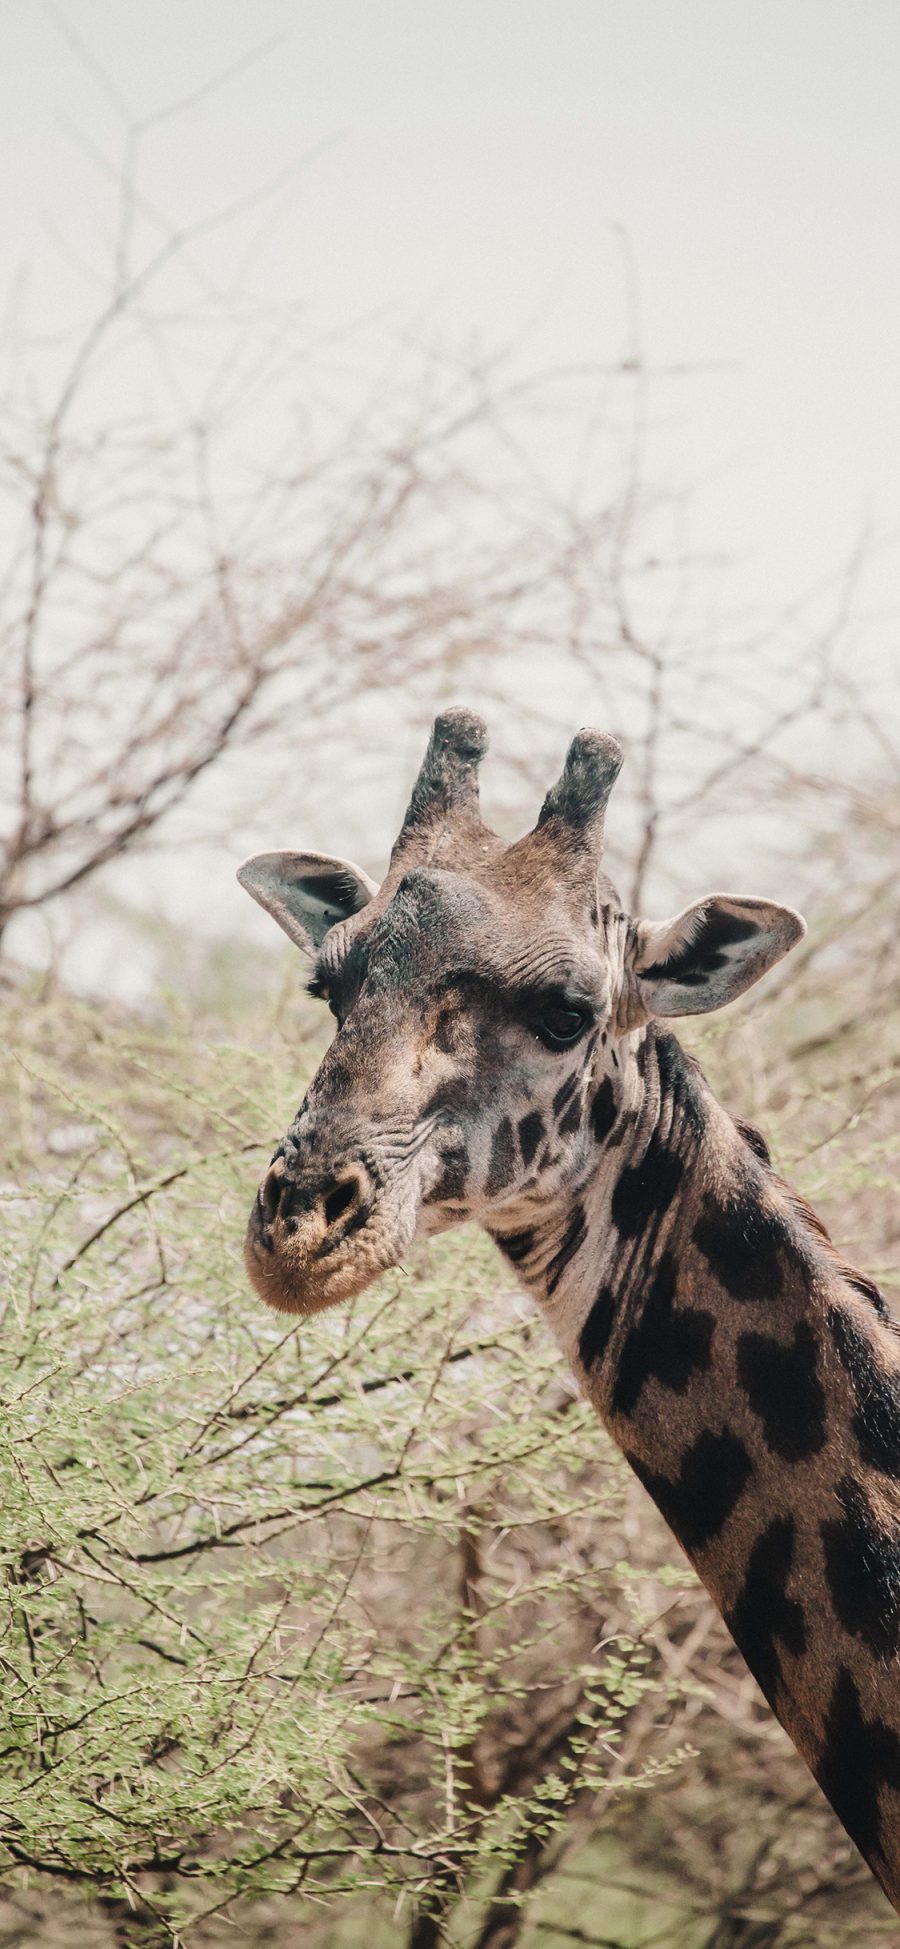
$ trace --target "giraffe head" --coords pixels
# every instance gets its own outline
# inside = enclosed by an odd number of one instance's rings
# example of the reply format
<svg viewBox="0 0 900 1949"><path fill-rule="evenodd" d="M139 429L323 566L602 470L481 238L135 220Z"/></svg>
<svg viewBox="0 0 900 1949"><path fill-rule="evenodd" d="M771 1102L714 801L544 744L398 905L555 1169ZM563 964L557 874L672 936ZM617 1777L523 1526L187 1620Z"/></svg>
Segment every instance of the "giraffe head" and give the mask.
<svg viewBox="0 0 900 1949"><path fill-rule="evenodd" d="M601 864L606 803L622 762L615 740L593 729L579 732L531 833L507 846L482 823L475 774L487 744L484 724L467 710L439 716L381 887L349 862L311 853L265 853L240 867L238 879L313 961L311 992L328 1002L338 1030L264 1178L250 1220L245 1254L251 1279L262 1297L281 1311L308 1313L353 1295L402 1258L413 1238L472 1217L509 1242L544 1213L563 1212L640 1096L640 1047L648 1021L718 1008L752 984L802 936L804 924L793 911L756 898L712 895L665 923L627 916Z"/></svg>

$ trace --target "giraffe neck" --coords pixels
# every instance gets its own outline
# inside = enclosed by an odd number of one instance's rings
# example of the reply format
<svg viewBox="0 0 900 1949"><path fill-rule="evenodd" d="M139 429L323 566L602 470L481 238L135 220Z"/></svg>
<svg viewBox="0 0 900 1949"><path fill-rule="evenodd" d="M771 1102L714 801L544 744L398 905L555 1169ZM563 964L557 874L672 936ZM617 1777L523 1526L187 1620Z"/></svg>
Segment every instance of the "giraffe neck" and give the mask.
<svg viewBox="0 0 900 1949"><path fill-rule="evenodd" d="M754 1138L724 1112L673 1036L647 1032L637 1095L600 1148L598 1169L568 1212L512 1250L591 1400L693 1562L769 1702L893 1901L900 1909L900 1337L881 1312L876 1288L842 1264L813 1216L770 1169Z"/></svg>

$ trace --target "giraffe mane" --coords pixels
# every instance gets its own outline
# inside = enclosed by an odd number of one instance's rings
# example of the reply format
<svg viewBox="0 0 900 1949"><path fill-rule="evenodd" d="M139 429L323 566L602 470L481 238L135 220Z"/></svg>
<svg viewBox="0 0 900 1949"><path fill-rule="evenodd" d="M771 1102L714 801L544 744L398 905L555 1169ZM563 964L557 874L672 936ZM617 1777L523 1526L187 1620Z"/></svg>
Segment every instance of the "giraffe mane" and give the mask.
<svg viewBox="0 0 900 1949"><path fill-rule="evenodd" d="M900 1329L892 1318L886 1298L878 1285L871 1277L852 1266L835 1245L824 1221L805 1197L772 1167L769 1146L762 1132L751 1121L732 1114L732 1121L739 1136L768 1171L772 1182L777 1186L798 1222L812 1231L839 1275L871 1304L876 1312L899 1333Z"/></svg>

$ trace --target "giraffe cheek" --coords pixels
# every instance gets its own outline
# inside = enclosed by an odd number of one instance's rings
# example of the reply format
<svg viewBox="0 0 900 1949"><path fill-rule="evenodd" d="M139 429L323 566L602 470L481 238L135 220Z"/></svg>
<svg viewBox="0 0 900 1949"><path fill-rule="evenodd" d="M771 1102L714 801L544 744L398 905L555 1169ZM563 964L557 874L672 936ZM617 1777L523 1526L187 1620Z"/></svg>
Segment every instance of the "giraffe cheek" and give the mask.
<svg viewBox="0 0 900 1949"><path fill-rule="evenodd" d="M454 1133L443 1141L435 1155L431 1179L423 1193L422 1202L424 1207L464 1204L467 1196L471 1168L468 1148L462 1137Z"/></svg>
<svg viewBox="0 0 900 1949"><path fill-rule="evenodd" d="M508 1116L503 1116L493 1132L487 1175L484 1188L487 1197L492 1198L509 1188L517 1171L518 1161L511 1120Z"/></svg>

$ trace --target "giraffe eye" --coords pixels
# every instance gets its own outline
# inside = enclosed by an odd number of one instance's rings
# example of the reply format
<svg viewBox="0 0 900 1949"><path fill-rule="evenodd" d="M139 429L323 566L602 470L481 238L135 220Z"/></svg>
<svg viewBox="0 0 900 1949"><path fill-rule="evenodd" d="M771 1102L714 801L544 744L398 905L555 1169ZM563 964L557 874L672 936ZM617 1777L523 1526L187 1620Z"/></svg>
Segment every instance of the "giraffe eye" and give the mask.
<svg viewBox="0 0 900 1949"><path fill-rule="evenodd" d="M534 1025L538 1037L550 1048L568 1048L578 1041L587 1027L590 1019L588 1010L562 1001L553 1001L545 1004Z"/></svg>

